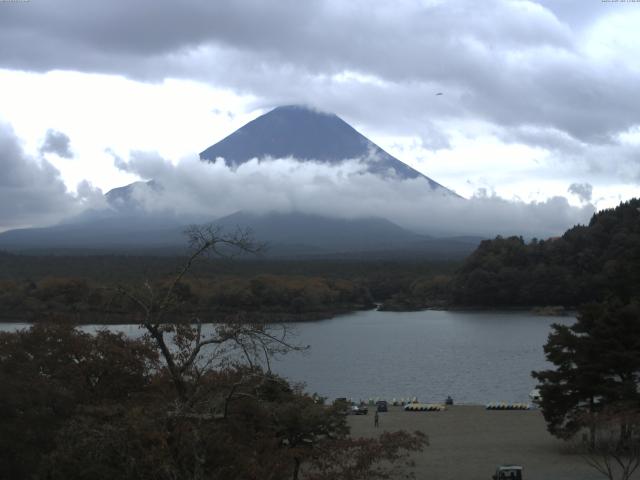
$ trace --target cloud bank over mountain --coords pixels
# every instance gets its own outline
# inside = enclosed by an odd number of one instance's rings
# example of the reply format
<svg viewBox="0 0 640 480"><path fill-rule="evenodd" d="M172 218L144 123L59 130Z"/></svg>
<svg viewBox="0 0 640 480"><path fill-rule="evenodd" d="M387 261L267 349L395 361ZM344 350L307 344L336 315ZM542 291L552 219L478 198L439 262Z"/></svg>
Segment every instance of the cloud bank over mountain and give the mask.
<svg viewBox="0 0 640 480"><path fill-rule="evenodd" d="M16 129L32 142L49 126L72 136L78 167L98 162L93 146L102 152L107 145L121 152L153 149L175 159L239 127L230 118L257 115L278 104L305 104L339 114L395 157L467 197L478 187L537 200L567 194L567 185L586 182L593 186L592 203L604 208L635 195L640 181L640 99L635 90L640 80L640 11L635 3L574 0L497 0L477 1L406 0L401 2L324 0L263 2L257 0L158 2L153 0L96 2L61 0L54 2L5 2L0 17L0 42L12 47L0 50L0 99ZM118 184L102 171L91 179L106 190ZM67 164L55 164L75 184L78 178ZM47 122L35 133L30 126L48 114ZM33 105L33 111L24 116L25 105ZM501 150L508 158L495 160Z"/></svg>
<svg viewBox="0 0 640 480"><path fill-rule="evenodd" d="M359 159L348 160L336 165L290 158L252 160L234 168L227 166L222 159L212 163L201 162L197 157L187 157L175 164L149 152L134 152L126 162L121 159L115 160L119 168L153 181L158 185L152 188L141 182L133 187L132 199L149 213L171 212L217 218L240 210L259 213L276 212L300 212L342 218L382 217L416 232L437 235L479 235L492 237L498 234L544 237L557 235L575 224L587 222L594 211L594 206L572 207L564 197L555 197L543 202L526 202L501 198L483 190L469 200L434 193L425 179L383 178L367 171L367 165Z"/></svg>
<svg viewBox="0 0 640 480"><path fill-rule="evenodd" d="M42 157L32 157L26 154L11 128L7 125L0 123L0 181L0 231L14 228L52 224L76 214L89 207L99 207L105 205L101 191L95 189L87 182L80 183L76 194L70 193L61 178L59 172L52 164Z"/></svg>
<svg viewBox="0 0 640 480"><path fill-rule="evenodd" d="M211 163L201 161L195 154L174 163L152 152L132 152L127 160L113 155L116 167L147 180L155 180L154 189L142 183L132 187L132 197L144 212L159 214L199 216L214 219L242 210L249 212L299 212L341 218L383 217L416 232L437 235L480 235L489 237L514 234L541 237L557 235L572 225L587 222L595 209L588 202L586 186L571 185L570 192L582 196L585 202L581 208L572 207L564 197L555 197L543 202L526 202L501 198L481 189L469 200L434 193L427 180L421 177L409 179L378 176L368 170L367 159L351 159L335 165L291 158L254 159L234 167L227 166L222 159ZM14 228L48 225L70 219L84 211L110 208L101 191L85 181L79 184L75 192L70 192L61 179L58 170L42 156L30 156L25 151L9 126L0 124L0 224L0 231Z"/></svg>

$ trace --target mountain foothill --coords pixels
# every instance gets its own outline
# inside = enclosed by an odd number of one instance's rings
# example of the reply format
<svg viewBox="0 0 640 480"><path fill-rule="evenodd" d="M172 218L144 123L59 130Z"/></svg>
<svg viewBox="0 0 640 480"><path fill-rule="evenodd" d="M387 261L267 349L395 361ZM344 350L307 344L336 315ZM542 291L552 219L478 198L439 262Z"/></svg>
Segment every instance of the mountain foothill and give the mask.
<svg viewBox="0 0 640 480"><path fill-rule="evenodd" d="M165 187L155 180L151 179L110 190L105 196L107 207L101 210L91 210L53 226L12 230L0 234L0 249L14 252L31 253L82 251L87 252L127 252L159 254L182 252L185 240L182 233L189 224L214 223L228 229L239 227L250 229L260 241L268 244L266 256L290 258L345 255L356 252L378 258L408 255L435 258L461 258L474 250L481 238L473 235L444 238L440 235L412 231L399 225L391 218L365 216L345 218L295 210L258 212L247 209L234 211L220 217L197 214L177 214L169 211L149 212L139 200L138 194L163 195ZM424 189L436 195L459 198L456 194L389 154L337 116L301 106L282 106L260 116L200 153L201 162L224 161L226 166L233 169L253 159L286 158L299 162L315 162L325 165L337 165L347 160L357 159L364 164L365 171L385 181L419 179L424 182ZM261 168L270 168L266 163L261 163Z"/></svg>

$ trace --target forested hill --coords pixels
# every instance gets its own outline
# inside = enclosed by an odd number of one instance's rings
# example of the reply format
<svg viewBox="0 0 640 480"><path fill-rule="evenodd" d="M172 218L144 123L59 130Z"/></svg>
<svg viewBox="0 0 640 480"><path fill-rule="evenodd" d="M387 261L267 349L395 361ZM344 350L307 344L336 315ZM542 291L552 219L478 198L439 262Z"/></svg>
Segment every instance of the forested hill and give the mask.
<svg viewBox="0 0 640 480"><path fill-rule="evenodd" d="M552 305L576 306L585 302L601 300L613 294L625 301L640 295L640 199L633 199L615 208L601 211L593 216L588 226L576 226L567 231L562 237L545 240L533 240L527 244L520 236L483 241L473 254L469 256L457 273L452 283L452 300L455 305L494 306L519 306Z"/></svg>

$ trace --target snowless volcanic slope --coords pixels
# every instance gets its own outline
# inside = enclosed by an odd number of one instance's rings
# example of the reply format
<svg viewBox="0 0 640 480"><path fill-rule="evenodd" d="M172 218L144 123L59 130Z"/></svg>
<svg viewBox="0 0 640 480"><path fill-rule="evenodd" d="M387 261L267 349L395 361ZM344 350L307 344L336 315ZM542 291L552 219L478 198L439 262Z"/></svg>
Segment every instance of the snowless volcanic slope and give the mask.
<svg viewBox="0 0 640 480"><path fill-rule="evenodd" d="M300 161L309 160L335 164L347 159L360 158L367 162L369 171L384 176L397 176L404 179L422 177L429 181L431 188L455 195L446 188L415 170L386 152L337 116L333 114L324 113L301 106L281 106L255 119L222 140L200 153L200 159L211 161L223 157L228 166L237 166L251 159L268 157L279 158L292 157Z"/></svg>
<svg viewBox="0 0 640 480"><path fill-rule="evenodd" d="M210 215L174 211L170 209L154 212L148 211L141 197L177 193L167 191L159 179L115 188L105 195L108 208L86 211L56 226L45 228L30 228L0 233L0 249L16 250L67 249L125 249L184 247L185 238L180 234L186 225L214 222L230 230L239 227L251 227L259 240L270 243L272 255L318 255L349 252L403 252L414 254L449 255L459 256L472 250L477 243L476 239L470 242L451 239L445 241L416 233L398 226L393 220L373 217L344 219L324 217L299 211L284 213L272 212L260 215L252 213L251 209L215 219ZM299 162L312 161L336 165L348 159L357 159L364 163L368 171L385 180L416 179L436 195L453 196L457 195L388 154L337 116L298 106L286 106L277 108L247 124L200 154L201 161L212 161L220 157L232 168L255 158L292 158Z"/></svg>

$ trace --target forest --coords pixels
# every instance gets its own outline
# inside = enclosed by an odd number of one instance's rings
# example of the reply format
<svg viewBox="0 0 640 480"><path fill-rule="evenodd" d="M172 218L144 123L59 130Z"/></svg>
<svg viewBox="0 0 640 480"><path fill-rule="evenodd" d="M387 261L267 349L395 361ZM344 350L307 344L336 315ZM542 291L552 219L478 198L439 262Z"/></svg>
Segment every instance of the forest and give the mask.
<svg viewBox="0 0 640 480"><path fill-rule="evenodd" d="M238 310L278 321L315 320L350 311L373 308L376 303L383 310L418 310L426 308L524 308L551 306L574 308L586 302L604 300L613 293L624 301L640 293L640 223L637 216L640 200L635 199L595 214L588 225L572 227L559 237L526 241L521 237L503 237L482 241L476 250L462 262L406 259L277 260L248 255L235 259L208 258L197 264L181 284L180 313L214 319L227 312ZM0 253L0 321L37 321L62 315L81 323L115 323L129 321L130 304L117 292L120 287L151 280L161 286L178 268L185 257L122 255L81 255L43 256Z"/></svg>
<svg viewBox="0 0 640 480"><path fill-rule="evenodd" d="M501 237L482 241L476 250L462 262L447 270L416 276L385 297L382 310L418 310L426 308L529 308L555 306L563 307L553 311L572 310L585 303L605 300L613 295L625 302L640 294L640 222L638 218L640 200L633 199L614 208L603 210L593 215L588 225L575 226L556 238L525 240L522 236Z"/></svg>
<svg viewBox="0 0 640 480"><path fill-rule="evenodd" d="M452 279L450 292L452 304L496 307L513 306L557 305L575 307L587 302L604 300L613 295L624 301L640 295L640 225L639 216L640 200L635 199L623 203L612 209L603 210L595 214L587 226L576 226L566 231L561 237L525 242L522 237L497 238L492 240L483 241L474 253L468 257Z"/></svg>
<svg viewBox="0 0 640 480"><path fill-rule="evenodd" d="M206 478L265 479L385 479L392 473L411 476L411 454L427 446L426 436L419 432L385 432L374 438L351 438L343 403L327 404L321 396L309 394L270 371L270 357L307 348L292 342L285 324L275 325L255 316L246 317L237 311L229 312L206 335L202 329L203 319L185 315L182 306L189 297L189 289L183 281L201 255L219 243L234 243L240 250L252 250L250 241L212 233L197 237L200 242L175 275L162 282L117 287L116 292L128 302L125 306L147 334L137 339L103 330L93 335L79 331L72 317L59 318L54 322L39 322L24 330L0 333L0 451L0 478L15 479L202 479ZM61 292L53 297L78 303L74 295L84 288L76 284L68 291L55 282L34 289ZM271 288L267 280L241 286L258 291ZM327 287L310 282L314 289L340 292L344 286Z"/></svg>
<svg viewBox="0 0 640 480"><path fill-rule="evenodd" d="M277 321L312 320L327 318L339 313L373 308L375 303L382 303L432 278L439 278L452 272L457 264L453 262L387 260L383 261L265 260L248 255L237 259L207 258L194 265L189 275L181 281L179 314L196 315L211 320L235 310ZM0 321L21 321L38 322L49 318L66 317L80 323L119 323L131 321L131 302L119 293L121 288L149 281L161 286L168 281L184 261L184 257L169 257L110 255L31 256L2 253L0 257Z"/></svg>
<svg viewBox="0 0 640 480"><path fill-rule="evenodd" d="M234 260L205 258L203 254L220 242L229 242L244 252L253 252L250 238L227 237L216 230L197 231L195 250L187 257L66 256L44 257L1 254L0 315L3 319L34 322L29 330L0 334L0 418L1 478L70 479L281 478L327 480L332 478L381 479L399 471L411 478L411 455L429 445L423 434L397 431L366 439L350 437L343 406L311 394L270 372L270 357L306 348L290 342L285 321L325 318L339 312L367 308L380 301L382 309L471 306L499 307L550 305L578 306L578 322L572 327L555 326L545 350L548 360L559 368L535 373L543 393L542 409L551 434L568 439L590 424L584 414L585 399L596 405L586 412L608 426L635 428L637 419L628 420L628 401L637 402L637 391L628 388L637 385L638 305L632 301L640 292L640 201L634 200L595 214L588 225L571 228L562 237L526 242L520 236L484 241L462 265L446 262L276 262L247 257ZM147 334L137 339L106 331L91 336L75 328L78 323L105 323L124 321L138 323ZM591 361L596 351L604 360L596 372ZM215 329L205 335L200 326L214 320ZM576 385L570 393L565 388L569 380ZM591 435L593 452L598 438ZM625 447L632 437L623 437Z"/></svg>

